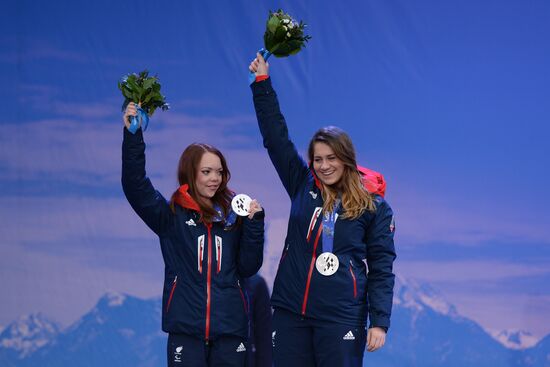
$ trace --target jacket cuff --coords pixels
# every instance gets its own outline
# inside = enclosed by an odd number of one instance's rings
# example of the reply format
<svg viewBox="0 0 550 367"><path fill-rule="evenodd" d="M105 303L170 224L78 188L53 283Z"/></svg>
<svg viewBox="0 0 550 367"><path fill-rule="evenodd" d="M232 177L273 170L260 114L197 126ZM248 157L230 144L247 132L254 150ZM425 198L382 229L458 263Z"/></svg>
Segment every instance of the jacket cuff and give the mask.
<svg viewBox="0 0 550 367"><path fill-rule="evenodd" d="M262 211L257 212L253 215L252 219L249 219L251 221L263 221L265 217L265 210L266 209L262 208ZM247 215L246 219L248 219L248 217Z"/></svg>
<svg viewBox="0 0 550 367"><path fill-rule="evenodd" d="M141 127L139 127L135 134L132 134L124 125L123 130L123 136L125 141L138 142L142 142L143 140L143 133Z"/></svg>
<svg viewBox="0 0 550 367"><path fill-rule="evenodd" d="M257 77L256 75L255 82L259 82L267 79L270 77L267 75L258 75Z"/></svg>
<svg viewBox="0 0 550 367"><path fill-rule="evenodd" d="M372 314L369 314L369 318L370 322L369 328L375 327L379 327L385 329L386 333L390 326L390 322L389 318L385 317L380 317L372 316Z"/></svg>
<svg viewBox="0 0 550 367"><path fill-rule="evenodd" d="M251 88L254 96L263 95L267 95L275 93L272 87L271 81L271 77L261 81L257 81L251 84Z"/></svg>

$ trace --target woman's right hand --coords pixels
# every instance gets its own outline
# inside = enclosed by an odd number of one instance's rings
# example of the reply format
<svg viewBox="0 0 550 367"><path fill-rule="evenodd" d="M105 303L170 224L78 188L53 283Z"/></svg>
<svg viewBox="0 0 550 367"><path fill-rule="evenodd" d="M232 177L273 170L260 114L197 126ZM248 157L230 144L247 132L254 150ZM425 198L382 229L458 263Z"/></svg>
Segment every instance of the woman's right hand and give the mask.
<svg viewBox="0 0 550 367"><path fill-rule="evenodd" d="M255 76L269 75L269 64L268 64L260 53L257 53L257 55L255 59L250 63L249 68L250 72L254 73L257 75Z"/></svg>
<svg viewBox="0 0 550 367"><path fill-rule="evenodd" d="M125 112L123 116L123 122L127 129L130 127L130 116L137 116L137 108L135 103L133 102L129 102L126 108Z"/></svg>

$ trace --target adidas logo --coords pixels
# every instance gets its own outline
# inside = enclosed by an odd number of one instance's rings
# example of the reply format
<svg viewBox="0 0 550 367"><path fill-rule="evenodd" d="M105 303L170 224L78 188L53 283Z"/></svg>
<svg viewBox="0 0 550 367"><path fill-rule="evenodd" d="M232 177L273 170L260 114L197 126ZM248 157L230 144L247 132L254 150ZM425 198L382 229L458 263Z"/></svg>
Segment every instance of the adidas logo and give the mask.
<svg viewBox="0 0 550 367"><path fill-rule="evenodd" d="M343 340L355 340L355 336L353 334L351 330L343 337Z"/></svg>
<svg viewBox="0 0 550 367"><path fill-rule="evenodd" d="M196 226L196 224L193 219L189 219L191 220L184 222L189 226Z"/></svg>
<svg viewBox="0 0 550 367"><path fill-rule="evenodd" d="M241 342L237 349L236 348L236 352L245 352L246 350L246 349L243 343Z"/></svg>
<svg viewBox="0 0 550 367"><path fill-rule="evenodd" d="M309 192L309 194L313 197L311 198L316 199L317 197L317 193L315 193L312 191Z"/></svg>

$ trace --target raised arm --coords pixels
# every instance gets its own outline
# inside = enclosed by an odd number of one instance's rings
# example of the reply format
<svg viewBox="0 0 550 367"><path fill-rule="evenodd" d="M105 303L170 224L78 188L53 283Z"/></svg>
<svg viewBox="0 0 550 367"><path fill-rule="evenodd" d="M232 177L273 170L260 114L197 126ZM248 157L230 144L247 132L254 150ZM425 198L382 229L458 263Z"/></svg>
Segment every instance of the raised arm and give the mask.
<svg viewBox="0 0 550 367"><path fill-rule="evenodd" d="M289 137L286 122L280 110L276 93L272 87L270 78L268 76L268 65L260 54L257 54L257 58L251 63L249 68L251 72L255 72L258 77L256 82L251 85L253 95L253 99L260 131L262 135L264 147L267 148L270 158L286 190L290 197L294 196L298 187L308 177L308 168L306 162L302 159L293 143Z"/></svg>
<svg viewBox="0 0 550 367"><path fill-rule="evenodd" d="M141 128L134 134L130 133L127 128L129 127L128 117L136 115L136 109L134 104L130 103L123 118L125 124L122 148L122 187L127 199L134 210L147 225L157 234L161 233L170 219L171 215L169 206L165 199L159 192L155 190L145 171L145 145Z"/></svg>

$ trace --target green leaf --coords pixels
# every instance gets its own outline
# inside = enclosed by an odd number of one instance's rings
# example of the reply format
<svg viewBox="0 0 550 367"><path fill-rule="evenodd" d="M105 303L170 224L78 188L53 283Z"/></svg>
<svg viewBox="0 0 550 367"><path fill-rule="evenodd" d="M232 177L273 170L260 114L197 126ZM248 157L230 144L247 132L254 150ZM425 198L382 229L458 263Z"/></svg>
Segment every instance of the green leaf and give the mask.
<svg viewBox="0 0 550 367"><path fill-rule="evenodd" d="M280 22L278 17L274 15L268 19L267 26L267 30L272 33L275 33L278 26L279 26Z"/></svg>
<svg viewBox="0 0 550 367"><path fill-rule="evenodd" d="M124 97L131 99L132 97L132 92L128 89L125 87L122 88L122 93Z"/></svg>
<svg viewBox="0 0 550 367"><path fill-rule="evenodd" d="M152 77L145 80L143 84L143 88L146 90L152 87L155 82L156 82L156 78Z"/></svg>

